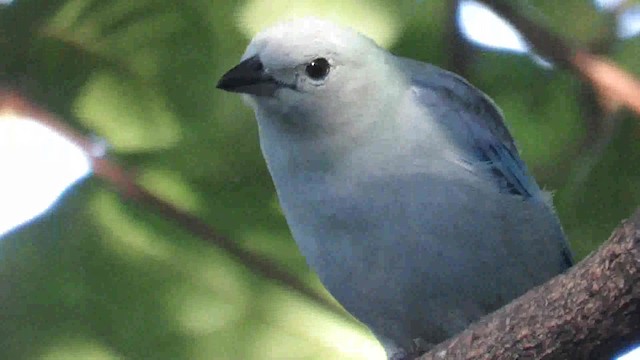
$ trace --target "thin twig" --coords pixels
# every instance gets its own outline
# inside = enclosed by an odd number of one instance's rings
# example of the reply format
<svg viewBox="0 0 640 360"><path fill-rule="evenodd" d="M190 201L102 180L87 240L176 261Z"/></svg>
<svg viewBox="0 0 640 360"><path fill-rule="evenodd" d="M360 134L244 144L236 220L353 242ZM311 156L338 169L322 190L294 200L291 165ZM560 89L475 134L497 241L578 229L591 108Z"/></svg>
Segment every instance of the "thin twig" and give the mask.
<svg viewBox="0 0 640 360"><path fill-rule="evenodd" d="M513 5L513 1L497 0L477 0L489 7L512 24L526 39L530 45L534 48L534 52L558 65L574 71L591 84L601 96L601 100L614 106L623 105L640 115L640 81L632 74L622 69L612 61L604 57L592 54L588 50L580 48L568 40L552 32L537 22L531 20L525 16Z"/></svg>
<svg viewBox="0 0 640 360"><path fill-rule="evenodd" d="M474 48L465 40L458 25L458 11L462 0L448 0L446 3L446 17L444 36L444 41L447 57L447 69L448 69L466 78L469 78L469 67L473 59L474 53Z"/></svg>
<svg viewBox="0 0 640 360"><path fill-rule="evenodd" d="M59 119L53 114L35 105L14 91L4 89L0 89L0 112L9 111L28 117L55 131L84 150L92 163L93 175L109 184L122 196L154 210L165 218L177 223L180 227L189 233L221 249L231 255L253 272L288 288L318 303L330 311L350 319L339 305L321 294L284 269L274 261L263 256L242 248L237 243L226 237L219 234L216 230L194 215L180 209L151 193L136 182L133 176L113 160L109 159L95 149L95 143L88 137L81 134Z"/></svg>

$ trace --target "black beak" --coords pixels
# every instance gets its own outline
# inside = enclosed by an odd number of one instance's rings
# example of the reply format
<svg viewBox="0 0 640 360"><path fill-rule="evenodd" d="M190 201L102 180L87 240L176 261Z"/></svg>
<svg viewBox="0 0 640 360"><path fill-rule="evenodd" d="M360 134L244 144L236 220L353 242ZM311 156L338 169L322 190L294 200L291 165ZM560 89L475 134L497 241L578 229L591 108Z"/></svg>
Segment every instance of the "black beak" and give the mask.
<svg viewBox="0 0 640 360"><path fill-rule="evenodd" d="M223 75L217 84L217 88L227 91L262 96L272 96L275 91L280 88L289 86L278 81L270 75L266 73L260 59L257 55L246 59Z"/></svg>

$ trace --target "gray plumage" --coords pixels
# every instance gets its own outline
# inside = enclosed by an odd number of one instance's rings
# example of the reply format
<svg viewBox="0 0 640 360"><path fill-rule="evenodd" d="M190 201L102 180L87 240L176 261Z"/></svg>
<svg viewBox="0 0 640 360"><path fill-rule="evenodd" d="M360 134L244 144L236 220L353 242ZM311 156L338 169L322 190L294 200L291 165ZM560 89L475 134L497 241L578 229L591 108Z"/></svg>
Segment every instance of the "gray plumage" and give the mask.
<svg viewBox="0 0 640 360"><path fill-rule="evenodd" d="M306 18L276 25L255 37L245 52L242 63L222 77L218 87L241 93L256 112L261 146L292 234L308 262L334 297L352 314L369 327L384 346L389 358L402 359L413 349L415 338L432 345L458 333L472 322L571 266L571 256L549 195L540 189L526 168L496 106L488 97L457 76L431 65L394 56L357 32L320 20ZM328 73L322 72L325 59Z"/></svg>

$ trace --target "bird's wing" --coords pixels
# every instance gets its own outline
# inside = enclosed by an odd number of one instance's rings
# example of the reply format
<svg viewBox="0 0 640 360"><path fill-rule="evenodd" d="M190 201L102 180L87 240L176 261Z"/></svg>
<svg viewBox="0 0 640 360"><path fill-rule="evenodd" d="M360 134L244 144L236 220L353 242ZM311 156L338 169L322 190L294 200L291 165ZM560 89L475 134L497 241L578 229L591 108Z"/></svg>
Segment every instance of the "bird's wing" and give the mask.
<svg viewBox="0 0 640 360"><path fill-rule="evenodd" d="M471 172L484 171L493 179L499 191L527 198L535 197L546 203L549 209L553 209L550 196L541 190L533 178L529 174L512 137L504 123L502 114L492 100L459 76L431 65L408 59L401 58L401 65L408 73L412 90L422 105L428 108L442 127L455 135L450 137L462 151L463 159L458 159L470 165ZM561 252L564 269L571 267L574 259L567 243L563 238Z"/></svg>
<svg viewBox="0 0 640 360"><path fill-rule="evenodd" d="M502 114L495 104L483 93L475 88L459 76L433 66L408 59L401 59L403 68L408 71L412 90L422 105L426 106L443 128L454 134L451 138L460 140L458 147L462 150L463 158L459 160L467 164L476 171L486 169L487 173L495 182L500 191L525 197L540 196L541 190L530 175L520 156L513 139L504 123Z"/></svg>

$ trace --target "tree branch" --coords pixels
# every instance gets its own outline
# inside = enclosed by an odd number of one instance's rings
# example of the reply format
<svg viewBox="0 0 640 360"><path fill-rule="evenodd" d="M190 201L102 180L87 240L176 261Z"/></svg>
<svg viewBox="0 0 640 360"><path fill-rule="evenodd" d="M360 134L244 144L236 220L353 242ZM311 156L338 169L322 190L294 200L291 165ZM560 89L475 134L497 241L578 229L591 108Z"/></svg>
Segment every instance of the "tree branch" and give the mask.
<svg viewBox="0 0 640 360"><path fill-rule="evenodd" d="M473 59L474 53L474 49L469 42L465 40L458 25L458 11L462 0L446 0L446 17L444 36L445 52L447 55L447 68L459 75L465 78L469 78L469 67Z"/></svg>
<svg viewBox="0 0 640 360"><path fill-rule="evenodd" d="M640 81L631 74L604 57L592 54L588 50L580 48L565 39L526 17L513 5L513 1L499 0L477 0L489 7L494 11L512 24L527 40L537 54L559 65L575 72L585 80L590 83L600 95L601 101L609 107L616 108L622 104L640 116Z"/></svg>
<svg viewBox="0 0 640 360"><path fill-rule="evenodd" d="M455 337L437 346L419 359L424 360L459 359L546 359L608 359L640 341L640 208L630 219L623 222L600 249L569 270L566 274L559 275L543 285L533 289L504 307L485 317Z"/></svg>
<svg viewBox="0 0 640 360"><path fill-rule="evenodd" d="M92 164L93 175L109 184L113 188L124 198L131 199L155 211L161 215L177 224L185 231L228 253L253 272L288 288L316 302L325 308L344 317L351 319L340 306L304 283L299 279L272 260L243 248L230 239L220 234L212 227L196 216L180 209L151 193L135 181L134 177L114 161L104 156L100 151L96 151L96 144L88 137L81 134L76 130L68 126L54 115L38 107L14 91L0 88L0 112L9 111L30 118L55 131L68 140L80 147L90 159Z"/></svg>

